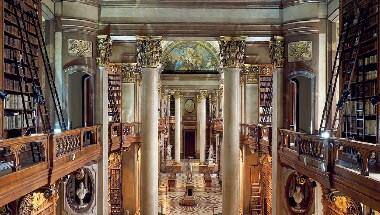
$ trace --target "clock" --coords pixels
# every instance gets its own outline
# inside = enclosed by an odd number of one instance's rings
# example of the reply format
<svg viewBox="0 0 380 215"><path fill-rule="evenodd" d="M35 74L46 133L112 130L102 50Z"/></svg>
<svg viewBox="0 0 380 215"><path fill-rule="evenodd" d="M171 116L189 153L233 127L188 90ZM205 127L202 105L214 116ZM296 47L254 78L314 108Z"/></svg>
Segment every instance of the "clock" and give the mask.
<svg viewBox="0 0 380 215"><path fill-rule="evenodd" d="M195 107L194 101L192 99L188 99L185 103L184 106L185 110L189 113L192 113L194 111Z"/></svg>

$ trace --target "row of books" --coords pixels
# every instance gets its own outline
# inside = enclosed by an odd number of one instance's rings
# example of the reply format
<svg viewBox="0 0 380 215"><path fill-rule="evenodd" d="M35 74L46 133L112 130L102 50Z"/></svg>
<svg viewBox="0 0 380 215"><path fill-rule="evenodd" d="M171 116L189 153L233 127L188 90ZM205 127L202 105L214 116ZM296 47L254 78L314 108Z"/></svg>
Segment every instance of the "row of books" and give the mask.
<svg viewBox="0 0 380 215"><path fill-rule="evenodd" d="M20 81L19 80L15 80L7 79L4 83L4 88L7 90L19 92L21 92L20 83ZM32 83L26 83L21 85L22 89L22 92L27 93L31 93L32 91Z"/></svg>
<svg viewBox="0 0 380 215"><path fill-rule="evenodd" d="M377 63L377 58L378 60L377 54L369 56L368 57L362 58L358 60L358 65L361 66L366 66L368 65Z"/></svg>
<svg viewBox="0 0 380 215"><path fill-rule="evenodd" d="M18 114L20 115L4 116L4 128L5 130L16 129L20 129L25 128L27 127L27 123L25 119L25 115L24 115ZM28 120L30 127L32 124L32 120L30 117Z"/></svg>
<svg viewBox="0 0 380 215"><path fill-rule="evenodd" d="M22 96L20 95L9 94L7 98L4 103L6 109L12 109L21 110L25 107L23 107ZM31 109L31 103L25 102L26 109ZM24 96L24 101L26 101L29 99Z"/></svg>

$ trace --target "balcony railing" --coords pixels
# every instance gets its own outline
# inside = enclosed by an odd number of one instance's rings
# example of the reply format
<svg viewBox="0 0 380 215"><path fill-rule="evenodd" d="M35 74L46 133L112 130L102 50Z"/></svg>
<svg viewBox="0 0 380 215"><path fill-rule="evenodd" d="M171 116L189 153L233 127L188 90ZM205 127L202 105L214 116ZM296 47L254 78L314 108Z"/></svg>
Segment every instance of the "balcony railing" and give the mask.
<svg viewBox="0 0 380 215"><path fill-rule="evenodd" d="M83 166L87 163L99 159L101 155L101 146L98 135L100 126L92 126L63 132L58 134L42 134L2 140L0 142L0 206L17 199L38 188L53 182L74 171Z"/></svg>
<svg viewBox="0 0 380 215"><path fill-rule="evenodd" d="M133 143L137 143L141 142L141 123L137 123L136 122L132 123L113 123L109 125L109 143L110 151L115 151L120 150L123 148L127 148Z"/></svg>
<svg viewBox="0 0 380 215"><path fill-rule="evenodd" d="M377 194L380 193L380 171L378 157L380 153L380 146L373 144L352 140L340 138L323 139L316 135L311 135L284 129L280 129L281 142L279 144L278 151L280 162L294 169L298 172L316 180L327 188L338 190L354 198L356 201L364 203L374 209L380 210L380 196Z"/></svg>

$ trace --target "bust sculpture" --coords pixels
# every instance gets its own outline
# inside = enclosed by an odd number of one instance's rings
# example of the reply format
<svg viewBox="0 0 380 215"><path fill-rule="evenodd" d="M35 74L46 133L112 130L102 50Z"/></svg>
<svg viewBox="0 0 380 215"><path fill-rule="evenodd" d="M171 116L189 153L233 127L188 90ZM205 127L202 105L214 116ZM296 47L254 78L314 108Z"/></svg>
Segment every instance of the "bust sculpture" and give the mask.
<svg viewBox="0 0 380 215"><path fill-rule="evenodd" d="M300 208L300 205L304 198L304 194L301 192L301 188L300 186L296 186L296 189L292 196L294 200L294 201L296 204L296 208Z"/></svg>
<svg viewBox="0 0 380 215"><path fill-rule="evenodd" d="M80 182L79 187L76 191L76 194L79 200L80 200L80 204L78 205L83 206L84 202L83 204L83 201L85 197L88 192L88 190L84 187L84 183L82 182Z"/></svg>

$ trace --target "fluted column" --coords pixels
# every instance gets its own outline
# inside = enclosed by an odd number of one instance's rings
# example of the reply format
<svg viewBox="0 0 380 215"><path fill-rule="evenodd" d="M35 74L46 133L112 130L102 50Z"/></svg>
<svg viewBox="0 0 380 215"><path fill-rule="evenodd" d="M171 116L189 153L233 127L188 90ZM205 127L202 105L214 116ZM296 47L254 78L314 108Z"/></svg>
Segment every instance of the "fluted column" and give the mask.
<svg viewBox="0 0 380 215"><path fill-rule="evenodd" d="M182 95L181 95L180 91L176 91L174 95L175 99L175 161L178 165L180 162L181 144L181 126L182 121L181 108L181 99Z"/></svg>
<svg viewBox="0 0 380 215"><path fill-rule="evenodd" d="M240 211L240 150L239 127L240 109L239 105L240 79L240 68L244 62L245 50L245 42L244 38L232 38L222 37L220 43L221 64L224 75L224 93L223 116L224 123L223 154L223 177L222 175L223 206L222 213L225 214L237 215Z"/></svg>
<svg viewBox="0 0 380 215"><path fill-rule="evenodd" d="M283 99L283 72L284 56L283 58L284 50L284 37L277 36L273 37L270 43L270 54L272 62L274 68L273 73L273 102L272 125L272 181L273 179L272 188L272 214L277 215L281 214L283 208L281 204L281 196L277 194L280 193L279 180L280 174L278 154L277 147L278 149L279 138L278 140L279 134L278 132L281 127L282 129L283 109L282 103Z"/></svg>
<svg viewBox="0 0 380 215"><path fill-rule="evenodd" d="M99 35L97 39L97 61L99 72L95 75L97 76L96 83L96 122L102 125L103 129L101 134L102 148L102 158L99 162L99 169L98 180L100 185L98 191L98 199L97 203L98 207L98 214L108 214L109 205L108 204L109 197L108 180L108 150L109 146L108 141L108 125L109 121L108 116L108 75L105 68L109 61L109 57L111 52L111 41L109 36L105 35Z"/></svg>
<svg viewBox="0 0 380 215"><path fill-rule="evenodd" d="M198 132L197 136L199 147L200 145L200 162L201 164L205 164L206 156L206 102L207 90L201 90L199 95L197 97L197 102L198 106L197 111L197 118L198 124L197 122Z"/></svg>
<svg viewBox="0 0 380 215"><path fill-rule="evenodd" d="M142 68L142 128L143 142L141 145L141 198L140 202L141 206L141 214L148 215L158 215L158 177L159 173L158 169L159 165L158 122L158 83L160 67L161 43L160 37L140 37L137 41L137 62Z"/></svg>

